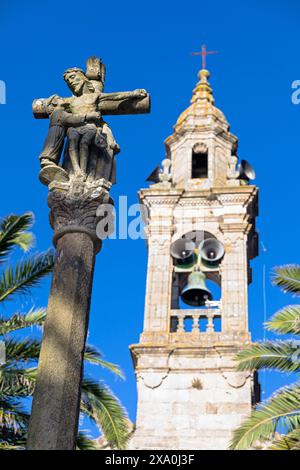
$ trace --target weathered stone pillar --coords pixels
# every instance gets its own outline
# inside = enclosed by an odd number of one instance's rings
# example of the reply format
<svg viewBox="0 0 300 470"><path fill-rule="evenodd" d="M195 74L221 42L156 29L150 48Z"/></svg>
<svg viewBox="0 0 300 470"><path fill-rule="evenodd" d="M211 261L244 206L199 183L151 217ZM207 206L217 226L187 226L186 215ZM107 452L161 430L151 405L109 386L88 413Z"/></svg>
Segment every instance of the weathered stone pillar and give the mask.
<svg viewBox="0 0 300 470"><path fill-rule="evenodd" d="M70 450L75 448L78 427L83 361L88 324L95 258L96 253L101 249L101 242L96 235L96 226L99 219L96 214L98 206L109 201L107 188L89 185L79 186L75 184L61 190L57 185L49 192L48 203L50 210L50 222L55 231L53 240L57 249L50 296L39 363L39 367L30 423L27 448L31 450Z"/></svg>
<svg viewBox="0 0 300 470"><path fill-rule="evenodd" d="M101 245L96 235L97 218L96 211L99 204L109 202L108 192L116 177L116 164L115 157L120 150L109 126L102 120L102 115L113 114L134 114L150 112L150 97L144 88L126 92L104 93L105 66L99 58L91 57L87 59L86 72L76 67L68 68L62 76L72 93L70 97L64 98L54 95L33 100L33 115L39 119L49 118L49 130L40 156L41 170L39 176L41 182L49 187L50 222L55 231L54 238L57 254L49 303L29 430L28 449L74 449L77 434L83 356L87 331L95 256ZM109 217L109 212L102 217Z"/></svg>

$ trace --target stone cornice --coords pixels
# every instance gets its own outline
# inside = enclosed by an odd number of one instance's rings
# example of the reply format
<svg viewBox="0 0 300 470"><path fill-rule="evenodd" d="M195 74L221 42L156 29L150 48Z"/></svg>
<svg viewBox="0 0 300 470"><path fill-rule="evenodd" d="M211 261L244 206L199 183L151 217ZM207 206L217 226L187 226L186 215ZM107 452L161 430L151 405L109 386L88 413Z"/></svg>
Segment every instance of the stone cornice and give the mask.
<svg viewBox="0 0 300 470"><path fill-rule="evenodd" d="M245 206L257 198L258 190L257 186L241 186L239 187L231 187L213 188L210 190L193 190L187 191L183 189L178 189L172 188L168 190L164 189L154 189L150 188L140 190L139 195L140 202L145 204L149 208L163 206L172 208L176 206L181 207L204 207L234 205L240 205Z"/></svg>
<svg viewBox="0 0 300 470"><path fill-rule="evenodd" d="M206 358L209 353L210 357L214 356L217 357L235 354L240 351L241 345L246 345L251 343L251 338L249 333L245 333L235 339L230 338L227 345L225 340L222 344L213 344L209 345L193 344L174 344L167 342L164 344L154 344L145 343L133 344L129 346L130 352L137 359L140 355L163 356L167 357L171 354L174 356Z"/></svg>
<svg viewBox="0 0 300 470"><path fill-rule="evenodd" d="M194 122L192 126L188 124L184 127L177 127L173 134L172 134L165 139L165 145L167 149L175 143L179 142L183 138L189 136L193 138L199 136L200 140L203 136L203 134L207 135L208 133L215 137L219 137L225 141L229 143L234 144L237 142L238 138L233 134L228 131L228 127L219 121L215 121L201 124L196 126Z"/></svg>
<svg viewBox="0 0 300 470"><path fill-rule="evenodd" d="M167 206L172 207L176 205L182 194L184 190L169 189L171 190L161 189L154 189L150 188L140 190L138 194L140 202L145 204L147 207L160 206Z"/></svg>
<svg viewBox="0 0 300 470"><path fill-rule="evenodd" d="M152 185L148 188L142 188L138 193L141 198L153 196L154 197L181 197L203 197L214 196L231 195L238 194L251 195L255 196L258 192L258 187L253 185L245 185L241 186L231 186L213 187L209 189L195 189L187 190L180 188L173 187L169 189L163 188L154 188Z"/></svg>
<svg viewBox="0 0 300 470"><path fill-rule="evenodd" d="M205 207L209 207L213 205L216 205L216 201L213 201L206 198L202 198L197 197L193 198L183 198L178 201L178 207L196 207L200 206ZM217 205L219 205L218 202Z"/></svg>
<svg viewBox="0 0 300 470"><path fill-rule="evenodd" d="M252 224L246 221L244 222L236 222L220 223L220 230L224 233L241 233L248 234L252 228Z"/></svg>

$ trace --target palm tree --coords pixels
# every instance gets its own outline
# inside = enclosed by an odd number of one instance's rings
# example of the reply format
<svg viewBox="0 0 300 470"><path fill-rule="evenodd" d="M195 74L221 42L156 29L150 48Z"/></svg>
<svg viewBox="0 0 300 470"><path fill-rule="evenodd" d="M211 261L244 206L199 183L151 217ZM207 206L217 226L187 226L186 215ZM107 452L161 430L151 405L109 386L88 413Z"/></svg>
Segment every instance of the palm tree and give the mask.
<svg viewBox="0 0 300 470"><path fill-rule="evenodd" d="M26 437L30 415L27 410L26 403L27 399L33 395L37 370L37 364L40 351L40 339L32 336L20 339L16 337L15 332L28 328L37 327L42 327L47 313L44 309L32 309L26 313L16 313L10 317L0 316L0 338L5 347L5 358L4 363L0 364L0 449L21 449L25 447ZM128 437L128 420L126 412L118 400L104 383L84 377L82 385L81 406L81 413L96 424L103 434L111 447L121 449L125 448ZM52 252L46 252L35 256L28 256L13 267L9 266L0 274L0 301L4 302L12 298L15 294L26 293L52 271L54 260ZM21 216L9 216L0 221L0 263L7 261L9 256L16 247L20 247L25 252L31 248L33 240L32 234L27 231L32 226L33 218L31 214L25 214ZM118 366L103 360L100 353L93 346L86 346L85 360L93 364L105 367L118 376L123 377L122 373ZM79 432L77 442L77 449L97 449L96 440L89 439L84 432Z"/></svg>
<svg viewBox="0 0 300 470"><path fill-rule="evenodd" d="M231 449L240 450L250 448L256 441L267 442L268 449L277 450L300 450L300 390L299 381L279 390L268 400L259 404L235 432L231 444ZM300 334L300 305L290 305L277 312L265 326L269 330L278 334L289 334L294 335L291 339L283 340L266 341L252 344L237 355L238 367L240 371L248 370L269 369L289 373L300 373L300 354L299 341L295 340ZM300 265L288 265L275 268L273 279L273 284L280 287L284 292L293 294L295 296L300 296Z"/></svg>

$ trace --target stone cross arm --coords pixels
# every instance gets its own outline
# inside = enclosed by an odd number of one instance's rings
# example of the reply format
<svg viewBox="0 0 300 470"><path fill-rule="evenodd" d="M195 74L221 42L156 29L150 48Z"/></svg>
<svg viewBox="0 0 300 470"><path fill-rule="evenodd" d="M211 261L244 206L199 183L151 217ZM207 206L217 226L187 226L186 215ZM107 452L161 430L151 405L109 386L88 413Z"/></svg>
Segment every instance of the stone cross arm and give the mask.
<svg viewBox="0 0 300 470"><path fill-rule="evenodd" d="M126 92L104 93L100 100L98 106L100 111L102 115L135 114L142 114L150 112L150 95L144 90L135 90L132 92Z"/></svg>
<svg viewBox="0 0 300 470"><path fill-rule="evenodd" d="M101 94L98 104L98 108L102 115L110 115L143 114L150 112L150 95L145 90L140 89L132 91L126 92L102 93ZM38 119L44 119L49 117L48 102L47 98L34 99L32 106L34 117Z"/></svg>

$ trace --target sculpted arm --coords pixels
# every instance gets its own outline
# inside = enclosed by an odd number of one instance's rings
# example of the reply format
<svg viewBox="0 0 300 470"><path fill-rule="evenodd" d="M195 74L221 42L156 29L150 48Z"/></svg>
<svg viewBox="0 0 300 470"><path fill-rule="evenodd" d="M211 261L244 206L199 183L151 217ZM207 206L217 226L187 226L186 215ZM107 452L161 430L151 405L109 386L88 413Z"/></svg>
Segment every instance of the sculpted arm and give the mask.
<svg viewBox="0 0 300 470"><path fill-rule="evenodd" d="M76 115L66 112L64 112L61 117L61 121L64 126L69 127L74 127L84 125L87 121L91 121L100 119L101 115L97 112L91 112L84 115L82 114L74 114Z"/></svg>
<svg viewBox="0 0 300 470"><path fill-rule="evenodd" d="M61 120L63 125L67 127L69 127L83 125L85 121L85 116L83 115L73 115L69 113L66 112L62 114Z"/></svg>
<svg viewBox="0 0 300 470"><path fill-rule="evenodd" d="M146 90L142 89L138 89L131 91L127 92L123 92L105 93L101 93L100 97L99 98L100 101L104 100L105 101L109 100L110 101L120 101L128 99L137 98L142 98L146 96L147 96L147 94Z"/></svg>

